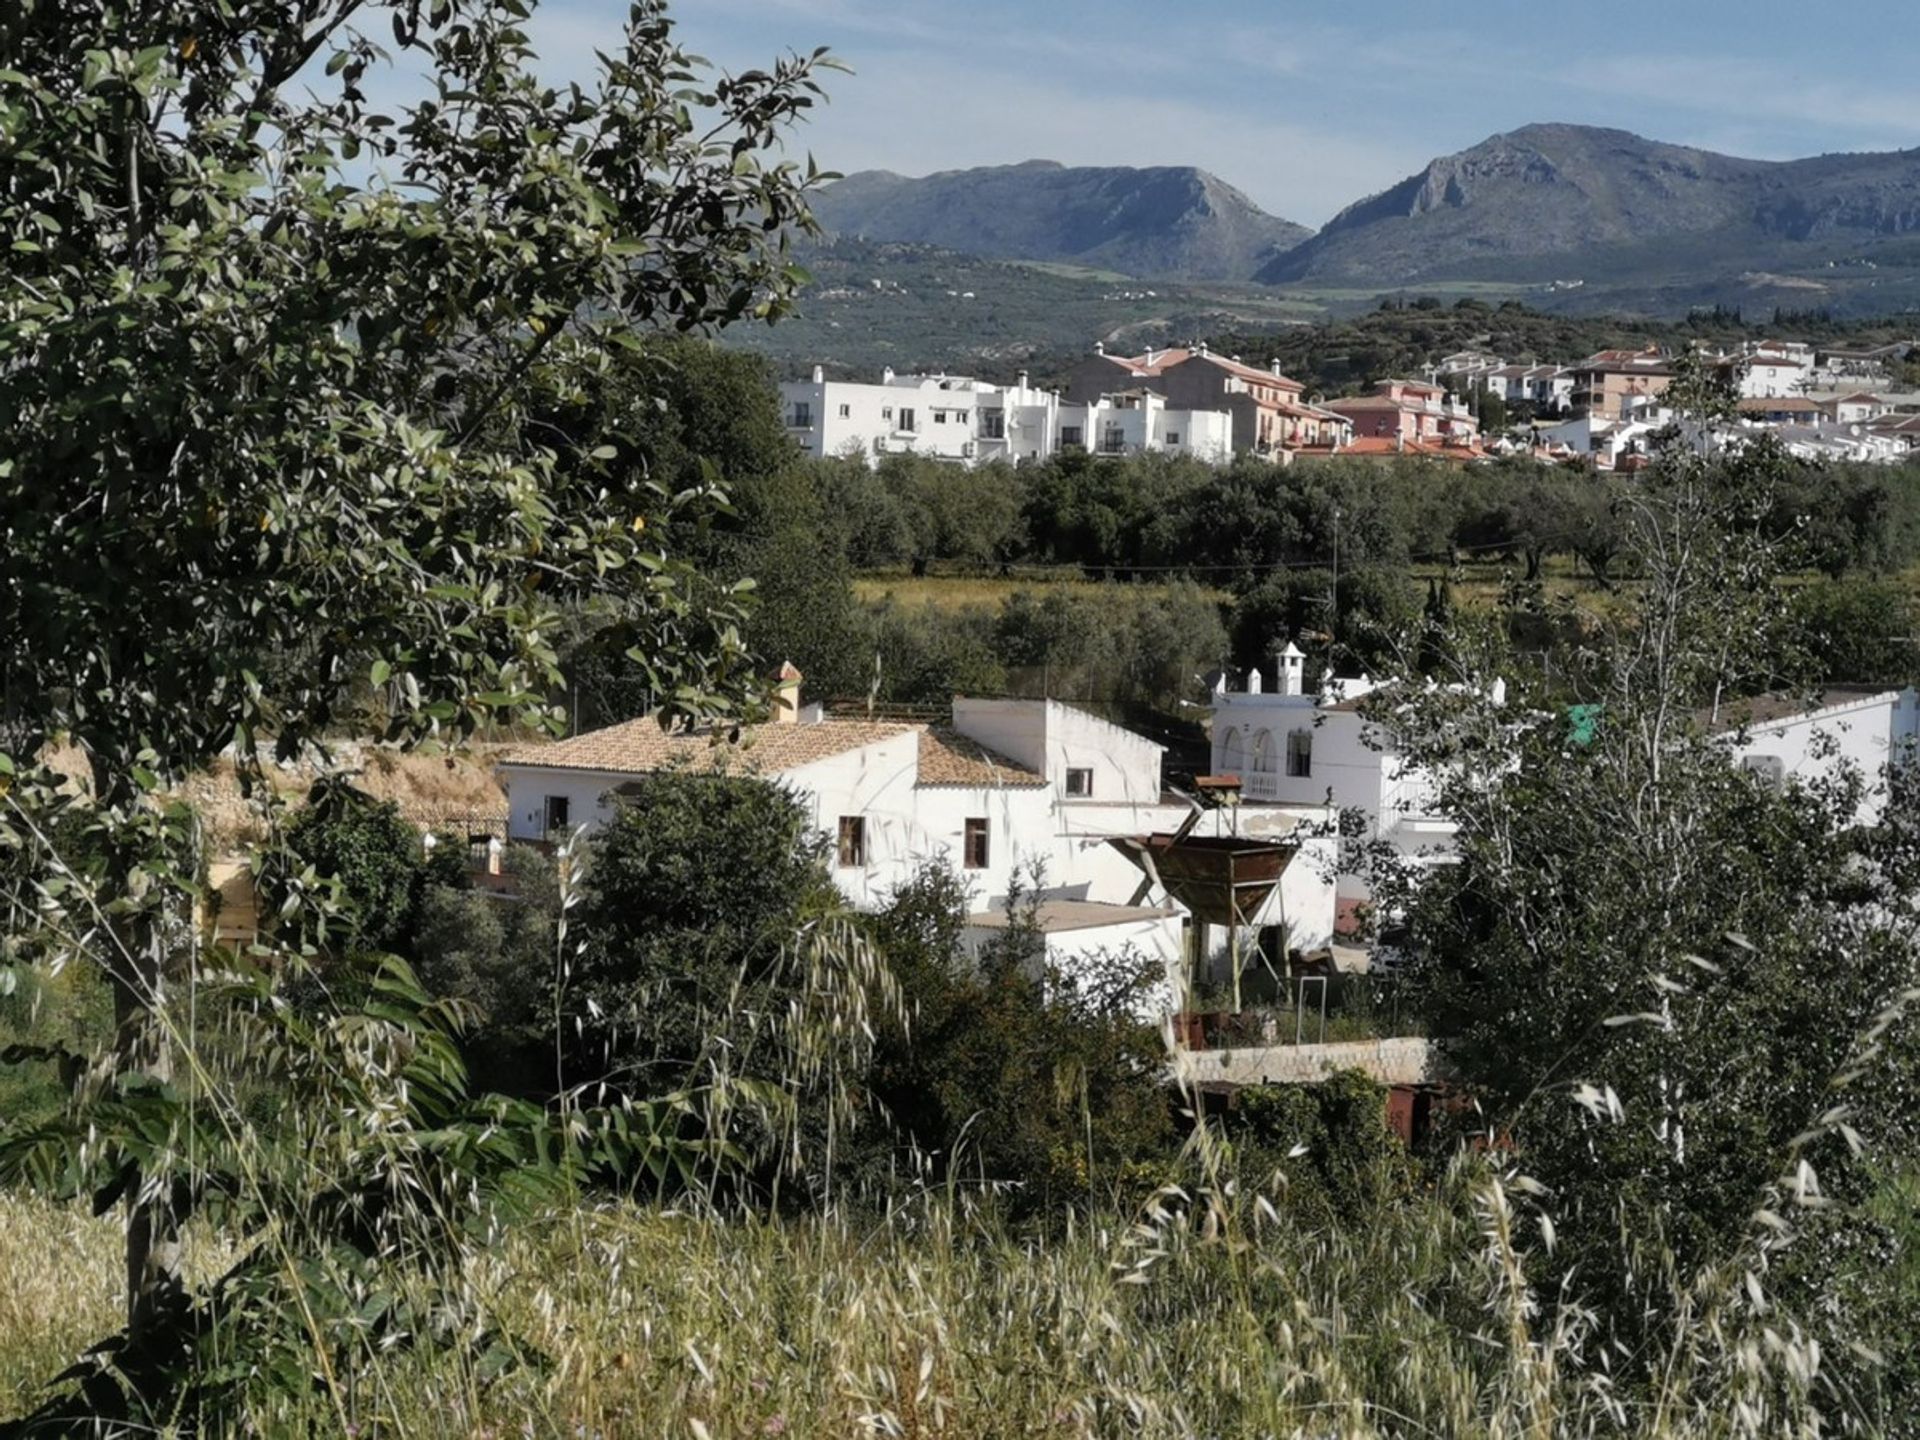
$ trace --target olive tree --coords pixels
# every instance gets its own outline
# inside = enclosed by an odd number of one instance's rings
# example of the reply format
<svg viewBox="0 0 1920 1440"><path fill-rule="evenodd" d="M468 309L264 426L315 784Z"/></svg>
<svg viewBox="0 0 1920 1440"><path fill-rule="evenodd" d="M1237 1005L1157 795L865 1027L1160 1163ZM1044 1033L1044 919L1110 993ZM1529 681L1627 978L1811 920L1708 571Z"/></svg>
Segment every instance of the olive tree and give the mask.
<svg viewBox="0 0 1920 1440"><path fill-rule="evenodd" d="M585 82L553 86L538 77L517 0L16 0L0 16L0 406L9 421L0 496L8 560L0 592L10 795L4 826L14 937L51 914L106 964L117 996L116 1083L170 1081L179 990L191 977L188 914L197 866L191 818L158 798L221 755L256 776L265 750L284 758L350 733L398 744L461 736L500 714L545 720L562 615L595 606L630 628L629 658L668 713L727 713L747 696L735 588L711 588L659 544L670 514L703 498L612 467L612 436L555 437L525 422L535 402L653 327L692 331L784 314L802 277L784 252L788 227L804 222L812 167L768 158L782 131L815 101L819 53L717 78L678 47L662 0L636 0ZM126 1156L130 1336L164 1321L178 1292L175 1194ZM55 738L78 748L91 775L89 861L42 853L40 811L66 802L36 759ZM382 110L369 94L381 66L420 73L421 98Z"/></svg>

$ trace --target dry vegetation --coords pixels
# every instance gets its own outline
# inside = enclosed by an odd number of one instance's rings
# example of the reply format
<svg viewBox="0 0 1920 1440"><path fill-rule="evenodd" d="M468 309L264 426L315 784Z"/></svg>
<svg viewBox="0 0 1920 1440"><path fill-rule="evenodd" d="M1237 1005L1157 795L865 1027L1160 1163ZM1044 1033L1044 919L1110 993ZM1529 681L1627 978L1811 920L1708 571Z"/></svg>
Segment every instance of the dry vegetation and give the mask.
<svg viewBox="0 0 1920 1440"><path fill-rule="evenodd" d="M1712 1276L1674 1298L1701 1321L1648 1397L1616 1401L1605 1358L1574 1310L1546 1323L1526 1273L1540 1231L1521 1182L1466 1163L1433 1196L1342 1235L1304 1232L1263 1199L1207 1202L1166 1191L1136 1218L1088 1223L1048 1241L1018 1238L949 1195L931 1196L878 1220L764 1220L612 1206L572 1209L467 1255L435 1296L448 1325L515 1336L523 1363L488 1376L465 1349L391 1347L351 1393L317 1385L309 1405L277 1397L253 1417L256 1432L479 1436L1106 1436L1426 1435L1506 1437L1627 1433L1666 1436L1810 1433L1791 1372L1806 1357L1790 1331L1764 1323ZM0 1194L0 1268L12 1279L0 1303L0 1411L22 1409L41 1383L118 1318L116 1223Z"/></svg>

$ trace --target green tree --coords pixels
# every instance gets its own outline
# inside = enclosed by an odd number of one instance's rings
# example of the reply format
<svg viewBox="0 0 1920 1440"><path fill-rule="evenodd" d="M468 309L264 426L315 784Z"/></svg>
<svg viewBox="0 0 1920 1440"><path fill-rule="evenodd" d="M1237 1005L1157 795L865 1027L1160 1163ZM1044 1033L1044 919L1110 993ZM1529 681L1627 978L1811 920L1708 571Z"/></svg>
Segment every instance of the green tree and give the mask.
<svg viewBox="0 0 1920 1440"><path fill-rule="evenodd" d="M732 597L714 594L656 541L688 498L609 470L605 436L558 444L526 423L556 371L596 371L639 330L690 330L787 312L798 275L784 255L786 225L803 219L807 172L762 158L815 98L816 55L708 83L676 43L661 0L638 0L588 83L556 89L539 79L518 4L485 0L403 0L378 12L398 52L427 75L425 97L384 114L367 97L380 56L358 0L20 3L0 18L0 396L11 430L0 493L10 552L0 637L8 656L10 746L23 763L61 733L90 761L101 862L65 883L64 904L104 906L116 936L101 952L117 989L121 1073L167 1085L195 838L185 815L149 800L231 746L244 776L257 777L261 744L289 757L345 728L403 743L430 734L459 737L493 715L534 710L557 677L553 644L563 613L590 602L631 627L629 656L668 711L720 711L738 703L746 678ZM127 1184L129 1332L136 1349L179 1308L177 1217L168 1182ZM16 808L59 805L52 782L22 776L9 797ZM45 890L13 890L18 923L44 914ZM114 1167L143 1163L109 1141L92 1152Z"/></svg>
<svg viewBox="0 0 1920 1440"><path fill-rule="evenodd" d="M898 978L912 1029L887 1036L876 1053L868 1088L889 1124L868 1140L869 1164L878 1145L907 1152L884 1161L887 1174L926 1160L940 1179L985 1183L1005 1190L1009 1209L1022 1216L1058 1216L1069 1207L1133 1201L1172 1175L1175 1157L1170 1099L1161 1079L1166 1047L1157 1028L1141 1018L1145 1000L1165 977L1161 964L1125 954L1090 960L1073 976L1050 970L1018 876L1010 888L1010 924L975 955L965 946L966 887L951 871L935 865L917 875L870 924L875 940Z"/></svg>
<svg viewBox="0 0 1920 1440"><path fill-rule="evenodd" d="M1870 776L1778 792L1734 764L1727 745L1745 702L1774 672L1783 634L1778 565L1786 552L1769 530L1777 460L1763 451L1712 461L1672 449L1619 506L1624 550L1643 583L1573 662L1577 698L1601 707L1591 737L1576 742L1556 696L1517 693L1494 705L1488 682L1504 669L1500 652L1462 644L1456 674L1473 682L1395 709L1394 728L1441 783L1443 809L1458 825L1457 858L1408 892L1376 891L1387 905L1407 904L1421 947L1429 1026L1527 1172L1548 1188L1558 1240L1554 1267L1575 1303L1596 1303L1623 1342L1686 1323L1672 1302L1672 1275L1709 1276L1758 1294L1788 1237L1816 1247L1824 1220L1794 1205L1814 1175L1828 1201L1858 1199L1865 1175L1848 1154L1854 1130L1900 1154L1912 1144L1913 1044L1896 1032L1869 1046L1920 975L1912 933L1891 898L1906 893L1917 859L1899 773L1881 832L1852 828ZM1837 1249L1775 1291L1837 1351L1845 1328L1833 1328ZM1754 1222L1760 1209L1781 1215L1779 1231Z"/></svg>
<svg viewBox="0 0 1920 1440"><path fill-rule="evenodd" d="M825 867L824 848L805 806L789 790L745 775L672 772L647 776L623 788L617 814L592 837L576 920L580 948L567 987L575 1083L608 1083L635 1095L681 1090L697 1082L705 1066L730 1063L770 1081L781 1074L773 1029L798 996L782 992L808 935L844 919L844 904Z"/></svg>

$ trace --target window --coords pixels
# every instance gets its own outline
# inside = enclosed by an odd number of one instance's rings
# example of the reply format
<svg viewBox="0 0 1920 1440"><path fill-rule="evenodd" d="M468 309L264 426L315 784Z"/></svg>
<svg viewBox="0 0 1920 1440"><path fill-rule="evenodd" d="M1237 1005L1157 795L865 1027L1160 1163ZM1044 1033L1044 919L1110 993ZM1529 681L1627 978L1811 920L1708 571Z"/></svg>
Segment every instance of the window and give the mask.
<svg viewBox="0 0 1920 1440"><path fill-rule="evenodd" d="M883 420L890 421L894 419L894 411L892 407L883 407L881 414Z"/></svg>
<svg viewBox="0 0 1920 1440"><path fill-rule="evenodd" d="M1080 426L1062 425L1060 433L1060 442L1063 447L1079 447L1084 445L1084 428Z"/></svg>
<svg viewBox="0 0 1920 1440"><path fill-rule="evenodd" d="M982 411L979 418L979 434L983 439L1005 439L1005 416L1003 411Z"/></svg>
<svg viewBox="0 0 1920 1440"><path fill-rule="evenodd" d="M1117 453L1124 450L1126 442L1125 430L1117 425L1109 425L1102 431L1101 450L1106 453Z"/></svg>
<svg viewBox="0 0 1920 1440"><path fill-rule="evenodd" d="M851 417L851 405L844 403L838 406L839 418L846 419Z"/></svg>
<svg viewBox="0 0 1920 1440"><path fill-rule="evenodd" d="M864 824L864 816L841 816L838 823L837 863L841 868L861 868L867 864L867 855Z"/></svg>
<svg viewBox="0 0 1920 1440"><path fill-rule="evenodd" d="M557 831L565 831L570 825L570 798L563 795L550 795L545 798L545 833L550 835Z"/></svg>
<svg viewBox="0 0 1920 1440"><path fill-rule="evenodd" d="M1308 730L1294 730L1287 736L1287 776L1297 778L1310 777L1312 772L1312 732Z"/></svg>
<svg viewBox="0 0 1920 1440"><path fill-rule="evenodd" d="M989 823L987 819L976 817L965 820L963 862L966 869L986 869L990 862Z"/></svg>
<svg viewBox="0 0 1920 1440"><path fill-rule="evenodd" d="M1069 768L1066 772L1066 795L1071 798L1090 798L1093 792L1093 772L1091 768Z"/></svg>
<svg viewBox="0 0 1920 1440"><path fill-rule="evenodd" d="M1168 431L1166 434L1166 439L1165 443L1170 447L1177 447L1181 441L1180 432L1176 431Z"/></svg>
<svg viewBox="0 0 1920 1440"><path fill-rule="evenodd" d="M793 410L792 426L796 428L808 428L812 425L811 407L810 402L801 401L795 403Z"/></svg>
<svg viewBox="0 0 1920 1440"><path fill-rule="evenodd" d="M896 428L901 431L912 432L916 430L916 411L912 408L901 408L898 413Z"/></svg>
<svg viewBox="0 0 1920 1440"><path fill-rule="evenodd" d="M1252 750L1251 769L1258 774L1271 774L1274 769L1275 759L1271 734L1263 729L1255 734ZM1253 684L1253 676L1249 675L1248 682L1250 691Z"/></svg>
<svg viewBox="0 0 1920 1440"><path fill-rule="evenodd" d="M946 411L942 410L933 410L932 417L935 424L943 424L947 422L948 415Z"/></svg>

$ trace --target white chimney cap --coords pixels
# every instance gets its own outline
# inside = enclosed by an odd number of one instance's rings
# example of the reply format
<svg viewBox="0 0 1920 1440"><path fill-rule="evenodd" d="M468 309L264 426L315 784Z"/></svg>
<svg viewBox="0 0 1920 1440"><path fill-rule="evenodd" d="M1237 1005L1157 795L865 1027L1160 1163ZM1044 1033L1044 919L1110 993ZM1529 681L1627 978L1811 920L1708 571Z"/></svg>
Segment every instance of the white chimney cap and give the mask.
<svg viewBox="0 0 1920 1440"><path fill-rule="evenodd" d="M1304 655L1290 639L1283 649L1279 652L1280 658L1290 660L1304 660Z"/></svg>

